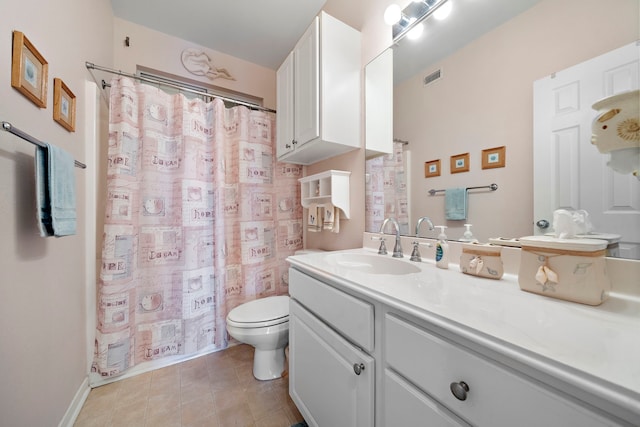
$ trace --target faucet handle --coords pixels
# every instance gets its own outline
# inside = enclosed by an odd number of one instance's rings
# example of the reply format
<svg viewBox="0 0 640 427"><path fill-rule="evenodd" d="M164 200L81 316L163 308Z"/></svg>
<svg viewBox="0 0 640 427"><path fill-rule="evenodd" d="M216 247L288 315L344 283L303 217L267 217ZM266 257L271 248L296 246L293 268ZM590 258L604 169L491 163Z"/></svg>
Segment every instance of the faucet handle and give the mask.
<svg viewBox="0 0 640 427"><path fill-rule="evenodd" d="M413 250L410 259L411 261L420 262L421 260L421 255L419 251L419 245L422 245L427 247L431 247L433 246L431 243L427 242L421 242L417 240L412 241L413 246Z"/></svg>
<svg viewBox="0 0 640 427"><path fill-rule="evenodd" d="M386 255L388 253L386 248L385 241L384 237L380 237L380 246L378 252L378 254L382 255Z"/></svg>

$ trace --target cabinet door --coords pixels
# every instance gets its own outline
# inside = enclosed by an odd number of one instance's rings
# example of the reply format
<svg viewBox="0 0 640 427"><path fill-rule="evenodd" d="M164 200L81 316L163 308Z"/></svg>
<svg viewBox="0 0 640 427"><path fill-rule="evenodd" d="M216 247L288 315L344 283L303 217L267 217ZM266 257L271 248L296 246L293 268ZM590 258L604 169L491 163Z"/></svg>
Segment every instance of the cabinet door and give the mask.
<svg viewBox="0 0 640 427"><path fill-rule="evenodd" d="M290 395L308 424L314 426L370 427L374 425L374 386L375 368L373 358L353 346L310 313L294 300L290 302Z"/></svg>
<svg viewBox="0 0 640 427"><path fill-rule="evenodd" d="M316 17L311 25L304 34L297 44L294 50L294 102L295 108L294 127L296 148L320 136L319 101L319 18Z"/></svg>
<svg viewBox="0 0 640 427"><path fill-rule="evenodd" d="M277 104L278 108L276 117L277 135L276 152L278 158L294 149L294 86L293 82L294 74L294 54L292 51L277 71Z"/></svg>

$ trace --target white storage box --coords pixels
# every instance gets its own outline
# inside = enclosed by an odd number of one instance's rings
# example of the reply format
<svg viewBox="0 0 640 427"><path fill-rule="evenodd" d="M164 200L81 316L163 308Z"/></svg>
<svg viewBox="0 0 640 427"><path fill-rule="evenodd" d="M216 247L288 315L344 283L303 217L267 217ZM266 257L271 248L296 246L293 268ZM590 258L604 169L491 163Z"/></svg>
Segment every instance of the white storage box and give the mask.
<svg viewBox="0 0 640 427"><path fill-rule="evenodd" d="M598 305L607 300L611 285L606 272L605 257L608 241L596 239L560 239L548 236L530 236L520 238L522 249L518 281L521 289L547 296L592 305Z"/></svg>
<svg viewBox="0 0 640 427"><path fill-rule="evenodd" d="M503 275L504 271L501 256L501 247L488 244L482 244L466 243L462 245L462 253L460 259L460 268L463 273L483 277L494 279L500 279Z"/></svg>

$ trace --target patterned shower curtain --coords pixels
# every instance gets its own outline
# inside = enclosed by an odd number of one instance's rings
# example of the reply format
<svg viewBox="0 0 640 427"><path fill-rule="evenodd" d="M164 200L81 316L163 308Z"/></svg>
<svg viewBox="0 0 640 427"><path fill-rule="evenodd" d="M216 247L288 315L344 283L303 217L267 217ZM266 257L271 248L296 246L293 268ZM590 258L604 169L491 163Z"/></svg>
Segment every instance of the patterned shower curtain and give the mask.
<svg viewBox="0 0 640 427"><path fill-rule="evenodd" d="M365 168L366 177L365 182L365 230L369 232L378 232L385 218L394 217L398 222L403 236L412 232L409 228L409 213L406 178L403 154L403 143L394 142L392 153L374 158L366 161Z"/></svg>
<svg viewBox="0 0 640 427"><path fill-rule="evenodd" d="M97 297L97 328L93 371L104 377L115 376L140 363L168 356L193 354L227 347L228 341L225 319L232 307L253 299L289 293L286 257L302 247L302 212L298 179L302 176L302 167L275 162L275 115L242 107L226 108L220 99L209 102L186 99L182 94L170 95L157 88L135 82L129 78L117 77L111 83L106 207L101 269Z"/></svg>

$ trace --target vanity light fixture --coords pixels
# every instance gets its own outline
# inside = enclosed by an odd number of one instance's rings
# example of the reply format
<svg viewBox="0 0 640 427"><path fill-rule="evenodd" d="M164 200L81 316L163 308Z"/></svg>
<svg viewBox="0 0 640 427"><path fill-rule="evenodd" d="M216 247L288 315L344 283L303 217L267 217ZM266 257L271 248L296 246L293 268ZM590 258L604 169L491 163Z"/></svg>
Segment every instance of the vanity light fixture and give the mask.
<svg viewBox="0 0 640 427"><path fill-rule="evenodd" d="M438 9L433 12L433 17L438 20L443 20L447 18L450 14L452 10L452 1L445 1Z"/></svg>
<svg viewBox="0 0 640 427"><path fill-rule="evenodd" d="M421 22L413 26L412 26L411 30L408 31L407 36L408 39L413 40L420 38L424 30L424 24Z"/></svg>
<svg viewBox="0 0 640 427"><path fill-rule="evenodd" d="M392 25L392 33L393 43L397 42L405 36L413 39L419 37L422 33L423 21L431 15L440 12L438 19L444 19L451 11L451 0L414 0L407 6L401 10L397 4L390 4L385 11L384 16L385 21L388 25Z"/></svg>

